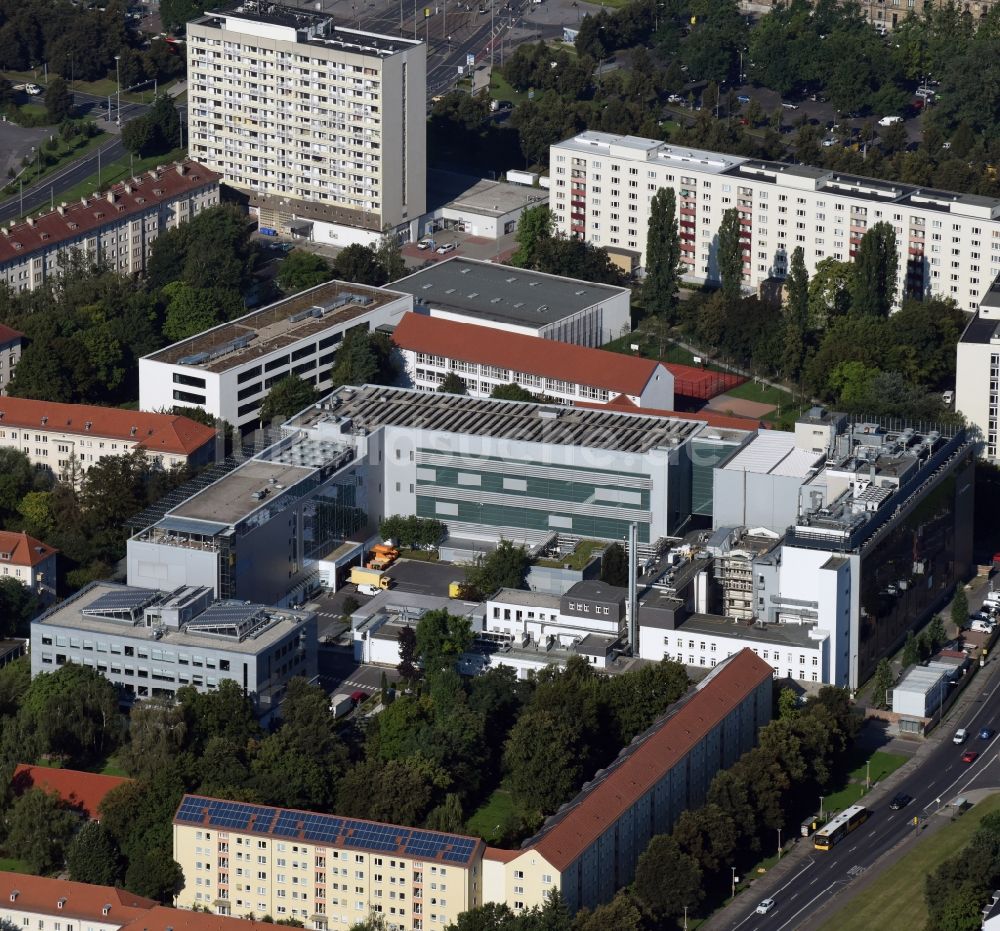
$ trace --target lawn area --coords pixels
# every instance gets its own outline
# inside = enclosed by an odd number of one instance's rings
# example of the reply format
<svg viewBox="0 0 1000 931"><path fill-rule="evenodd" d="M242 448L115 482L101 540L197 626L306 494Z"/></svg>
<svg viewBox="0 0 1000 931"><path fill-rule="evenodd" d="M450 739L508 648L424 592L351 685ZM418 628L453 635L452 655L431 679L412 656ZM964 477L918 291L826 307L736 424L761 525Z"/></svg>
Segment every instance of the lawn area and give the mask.
<svg viewBox="0 0 1000 931"><path fill-rule="evenodd" d="M94 81L70 80L66 79L71 90L98 96L117 96L118 86L114 78L106 77ZM44 76L41 71L36 72L30 71L8 71L0 72L0 76L5 77L13 84L26 83L33 83L45 87ZM123 101L143 103L151 101L153 96L153 85L136 92L130 93L122 92L121 97ZM158 88L161 92L174 83L173 79ZM59 75L53 71L49 71L49 80Z"/></svg>
<svg viewBox="0 0 1000 931"><path fill-rule="evenodd" d="M955 821L919 842L910 852L894 863L866 889L831 915L819 931L868 931L874 927L884 931L910 931L926 927L928 918L923 892L924 878L965 846L983 818L987 815L1000 810L1000 793L985 799Z"/></svg>
<svg viewBox="0 0 1000 931"><path fill-rule="evenodd" d="M759 384L752 380L749 380L726 393L730 396L760 403L772 404L776 407L789 405L794 402L791 394L783 390Z"/></svg>
<svg viewBox="0 0 1000 931"><path fill-rule="evenodd" d="M498 69L494 69L491 74L491 81L490 92L493 99L511 101L514 105L518 105L527 100L527 94L515 91L499 71Z"/></svg>
<svg viewBox="0 0 1000 931"><path fill-rule="evenodd" d="M660 357L657 341L640 330L636 330L610 342L601 347L605 350L631 354L630 346L636 343L639 347L639 352L644 358L657 359L664 362L687 365L695 365L693 353L672 342L668 342L665 353ZM713 371L728 371L722 367L711 362L703 367Z"/></svg>
<svg viewBox="0 0 1000 931"><path fill-rule="evenodd" d="M122 777L126 777L128 775L118 762L117 756L113 754L106 759L102 767L98 772L103 775Z"/></svg>
<svg viewBox="0 0 1000 931"><path fill-rule="evenodd" d="M439 554L437 550L407 549L403 547L400 551L400 558L404 559L428 562L437 562L439 559Z"/></svg>
<svg viewBox="0 0 1000 931"><path fill-rule="evenodd" d="M480 837L489 844L498 841L501 835L500 830L516 813L516 806L509 792L503 789L496 789L490 797L467 821L466 828L469 833Z"/></svg>
<svg viewBox="0 0 1000 931"><path fill-rule="evenodd" d="M661 129L669 136L672 136L681 129L681 125L679 122L672 120L665 120L659 124Z"/></svg>
<svg viewBox="0 0 1000 931"><path fill-rule="evenodd" d="M31 874L31 870L25 861L14 858L0 858L0 871L12 872L26 874Z"/></svg>
<svg viewBox="0 0 1000 931"><path fill-rule="evenodd" d="M534 564L539 566L557 568L562 568L566 566L575 571L580 571L587 565L596 553L604 549L606 544L595 541L584 540L579 542L573 552L564 557L553 559L537 559Z"/></svg>
<svg viewBox="0 0 1000 931"><path fill-rule="evenodd" d="M130 160L128 156L102 166L100 185L102 191L111 185L122 181L131 175L135 175L163 164L167 164L187 156L187 147L175 149L162 155L141 159L133 159L130 166ZM98 188L98 177L96 173L61 194L61 199L68 202L83 196L93 194Z"/></svg>
<svg viewBox="0 0 1000 931"><path fill-rule="evenodd" d="M859 801L866 793L865 785L867 772L866 763L861 763L848 774L849 783L844 789L824 797L824 813L828 815L842 810ZM870 758L870 781L873 786L893 773L907 761L908 757L877 750Z"/></svg>

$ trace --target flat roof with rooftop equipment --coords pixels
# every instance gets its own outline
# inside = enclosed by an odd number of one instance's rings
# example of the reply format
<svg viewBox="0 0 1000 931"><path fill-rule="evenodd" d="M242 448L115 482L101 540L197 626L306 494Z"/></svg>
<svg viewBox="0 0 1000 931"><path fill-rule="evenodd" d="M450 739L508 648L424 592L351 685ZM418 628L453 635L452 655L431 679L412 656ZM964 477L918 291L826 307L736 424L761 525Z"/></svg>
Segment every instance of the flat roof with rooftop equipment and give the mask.
<svg viewBox="0 0 1000 931"><path fill-rule="evenodd" d="M602 301L627 293L629 289L573 279L461 257L453 257L393 282L392 289L412 295L417 305L425 305L468 316L535 327L550 324L574 315Z"/></svg>
<svg viewBox="0 0 1000 931"><path fill-rule="evenodd" d="M699 432L705 425L697 421L551 405L502 401L378 386L366 386L362 388L343 387L287 422L285 429L313 429L323 424L349 423L353 429L371 432L385 426L487 436L518 441L587 447L642 454L659 447L677 447Z"/></svg>
<svg viewBox="0 0 1000 931"><path fill-rule="evenodd" d="M150 361L188 366L216 373L225 372L327 329L334 324L363 316L374 309L400 297L398 293L351 283L328 282L169 346L145 357Z"/></svg>

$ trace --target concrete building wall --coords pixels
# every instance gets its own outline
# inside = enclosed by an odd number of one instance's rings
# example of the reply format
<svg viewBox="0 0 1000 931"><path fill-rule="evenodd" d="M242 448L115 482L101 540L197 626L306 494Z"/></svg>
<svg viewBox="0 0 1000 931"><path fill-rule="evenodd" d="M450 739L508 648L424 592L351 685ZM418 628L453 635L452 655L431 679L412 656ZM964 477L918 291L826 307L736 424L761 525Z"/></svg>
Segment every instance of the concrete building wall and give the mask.
<svg viewBox="0 0 1000 931"><path fill-rule="evenodd" d="M1000 445L998 441L998 399L1000 395L1000 341L982 342L969 342L962 340L957 345L956 372L955 409L980 431L983 444L983 454L985 458L995 461L1000 457Z"/></svg>
<svg viewBox="0 0 1000 931"><path fill-rule="evenodd" d="M219 556L215 551L185 547L167 547L132 537L127 541L127 577L130 585L137 587L170 591L185 585L211 587L217 596L219 595Z"/></svg>
<svg viewBox="0 0 1000 931"><path fill-rule="evenodd" d="M361 849L338 849L317 843L177 823L173 824L174 856L184 874L184 885L175 902L179 908L202 908L216 913L248 918L270 915L279 920L294 919L313 929L344 928L366 920L374 910L402 931L418 928L443 928L456 921L460 913L478 905L481 900L481 856L473 858L468 866L453 864L441 865L393 853L374 853Z"/></svg>

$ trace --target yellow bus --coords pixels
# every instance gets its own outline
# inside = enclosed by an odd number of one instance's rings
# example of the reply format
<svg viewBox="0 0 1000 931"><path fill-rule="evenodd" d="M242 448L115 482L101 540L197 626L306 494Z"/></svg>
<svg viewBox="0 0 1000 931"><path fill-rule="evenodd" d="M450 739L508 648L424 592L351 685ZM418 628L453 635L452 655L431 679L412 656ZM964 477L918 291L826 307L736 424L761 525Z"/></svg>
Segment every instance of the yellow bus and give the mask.
<svg viewBox="0 0 1000 931"><path fill-rule="evenodd" d="M870 811L859 804L848 808L837 815L815 834L814 843L815 848L819 850L828 850L868 819Z"/></svg>

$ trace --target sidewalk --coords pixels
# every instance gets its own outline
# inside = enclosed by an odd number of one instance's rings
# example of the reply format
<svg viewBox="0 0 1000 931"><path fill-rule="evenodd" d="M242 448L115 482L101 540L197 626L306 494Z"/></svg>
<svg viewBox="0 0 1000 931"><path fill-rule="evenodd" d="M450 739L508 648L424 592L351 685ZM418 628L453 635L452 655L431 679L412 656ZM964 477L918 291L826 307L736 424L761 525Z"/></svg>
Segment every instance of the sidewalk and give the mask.
<svg viewBox="0 0 1000 931"><path fill-rule="evenodd" d="M729 903L712 914L699 927L701 931L724 931L747 908L751 908L755 902L772 895L805 865L814 849L808 838L796 838L790 851L764 875L754 879ZM893 796L899 783L921 766L925 758L942 742L951 740L953 730L945 726L937 726L928 737L922 740L913 756L889 777L877 784L863 798L865 804L877 804ZM966 688L945 716L963 716L1000 674L1000 664L992 657L977 675L977 680L971 688ZM902 841L886 853L862 874L862 878L869 880L880 873L886 859L917 840L908 835L908 839ZM862 887L861 882L855 879L847 883L845 890L835 900L837 909L857 893L857 887ZM926 820L927 827L920 832L919 838L936 829L938 822L945 825L949 819L933 817L935 811ZM942 806L950 800L942 799Z"/></svg>

